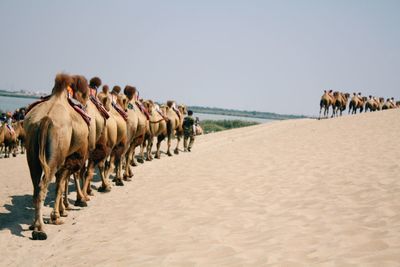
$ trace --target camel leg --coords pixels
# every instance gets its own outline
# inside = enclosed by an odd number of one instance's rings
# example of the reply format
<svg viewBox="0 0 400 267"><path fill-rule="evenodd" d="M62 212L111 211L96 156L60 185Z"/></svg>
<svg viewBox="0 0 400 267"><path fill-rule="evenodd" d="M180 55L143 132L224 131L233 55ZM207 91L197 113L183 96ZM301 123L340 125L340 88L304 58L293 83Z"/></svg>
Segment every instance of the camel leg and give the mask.
<svg viewBox="0 0 400 267"><path fill-rule="evenodd" d="M106 179L109 179L109 175L110 176L113 171L114 173L115 165L115 155L116 154L112 153L109 160L108 165L105 172L106 176ZM115 179L112 180L115 181Z"/></svg>
<svg viewBox="0 0 400 267"><path fill-rule="evenodd" d="M170 151L172 136L172 134L168 134L167 147L167 154L168 156L172 156L172 153Z"/></svg>
<svg viewBox="0 0 400 267"><path fill-rule="evenodd" d="M138 166L138 165L135 160L135 150L136 148L134 144L131 145L132 147L130 154L130 164L135 167Z"/></svg>
<svg viewBox="0 0 400 267"><path fill-rule="evenodd" d="M100 162L99 162L98 166L100 174L102 181L102 186L98 188L98 191L101 192L110 192L111 190L111 186L109 182L108 177L106 177L105 165L106 159L105 159Z"/></svg>
<svg viewBox="0 0 400 267"><path fill-rule="evenodd" d="M179 134L177 134L177 142L176 147L174 151L175 154L179 154L179 146L181 139L181 135Z"/></svg>
<svg viewBox="0 0 400 267"><path fill-rule="evenodd" d="M144 157L145 159L144 154L144 150L145 144L144 146L144 142L143 140L140 144L140 156L138 160L138 162L143 163L144 163Z"/></svg>
<svg viewBox="0 0 400 267"><path fill-rule="evenodd" d="M77 195L76 200L73 206L86 207L87 205L86 200L87 202L88 197L86 197L85 192L81 187L80 184L80 180L82 179L82 175L81 173L77 173L73 175L74 177L74 179L76 190Z"/></svg>
<svg viewBox="0 0 400 267"><path fill-rule="evenodd" d="M118 157L116 157L115 161L116 171L116 175L115 180L116 186L123 186L124 184L122 180L121 174L122 172L122 161L120 156Z"/></svg>
<svg viewBox="0 0 400 267"><path fill-rule="evenodd" d="M36 159L31 155L28 161L30 168L30 172L32 179L34 189L33 194L33 202L35 209L35 218L33 224L29 229L33 230L32 235L33 240L47 240L47 235L44 230L43 211L44 202L47 192L48 185L51 180L51 178L55 175L51 173L49 177L44 176L41 178L42 174L42 170L40 167L40 163L37 157Z"/></svg>
<svg viewBox="0 0 400 267"><path fill-rule="evenodd" d="M125 162L126 160L125 168L125 172L123 178L126 181L130 181L133 176L133 175L130 164L128 164L132 159L131 160L132 154L132 148L134 148L134 144L131 144L128 150L125 155Z"/></svg>
<svg viewBox="0 0 400 267"><path fill-rule="evenodd" d="M85 197L85 200L88 201L90 200L90 195L93 195L90 185L94 175L95 166L95 162L93 160L89 160L86 173L85 175L85 179L84 184L82 190Z"/></svg>
<svg viewBox="0 0 400 267"><path fill-rule="evenodd" d="M152 150L154 137L152 136L151 135L147 141L147 160L150 161L153 159L152 154Z"/></svg>
<svg viewBox="0 0 400 267"><path fill-rule="evenodd" d="M68 176L69 178L69 171L63 168L64 169L62 169L56 173L56 196L54 205L53 210L51 214L51 222L54 224L59 225L63 223L60 219L60 204L65 185L64 181Z"/></svg>
<svg viewBox="0 0 400 267"><path fill-rule="evenodd" d="M162 134L158 136L157 139L157 145L156 158L159 159L160 159L160 149L161 143L164 139L166 137Z"/></svg>

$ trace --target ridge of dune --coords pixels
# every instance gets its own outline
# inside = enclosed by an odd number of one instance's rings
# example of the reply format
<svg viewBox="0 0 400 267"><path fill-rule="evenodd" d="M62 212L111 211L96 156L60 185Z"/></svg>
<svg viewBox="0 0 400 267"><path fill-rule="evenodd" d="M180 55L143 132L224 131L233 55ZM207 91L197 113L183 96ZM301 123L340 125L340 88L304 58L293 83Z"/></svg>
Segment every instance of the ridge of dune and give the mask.
<svg viewBox="0 0 400 267"><path fill-rule="evenodd" d="M301 119L275 122L221 132L197 137L193 151L169 158L162 154L162 159L134 168L135 178L123 187L115 187L107 194L95 193L87 208L72 210L62 226L47 225L49 240L36 242L29 240L32 231L26 231L33 217L31 201L32 187L25 156L0 160L0 237L1 265L36 265L79 266L83 265L178 266L261 266L266 264L284 266L347 265L368 266L399 265L400 258L400 109L322 120ZM46 206L44 216L49 217L50 208ZM53 200L54 192L50 192L49 200ZM71 193L70 199L75 199L75 193Z"/></svg>

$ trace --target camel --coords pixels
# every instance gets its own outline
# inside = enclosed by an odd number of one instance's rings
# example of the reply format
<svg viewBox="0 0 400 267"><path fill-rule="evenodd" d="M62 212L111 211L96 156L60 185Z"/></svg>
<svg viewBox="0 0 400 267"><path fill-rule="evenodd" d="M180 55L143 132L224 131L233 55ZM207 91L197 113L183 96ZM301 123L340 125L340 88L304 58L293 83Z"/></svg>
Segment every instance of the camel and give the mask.
<svg viewBox="0 0 400 267"><path fill-rule="evenodd" d="M353 92L353 96L350 101L349 106L349 112L347 113L355 114L357 113L357 109L361 110L360 111L361 114L362 112L365 104L367 100L367 97L361 97L361 94L357 95L354 93Z"/></svg>
<svg viewBox="0 0 400 267"><path fill-rule="evenodd" d="M4 147L5 158L9 158L11 153L15 158L17 154L16 155L18 144L18 137L17 133L15 129L11 130L8 128L6 123L5 122L1 128L0 128L2 139ZM14 127L14 122L13 125Z"/></svg>
<svg viewBox="0 0 400 267"><path fill-rule="evenodd" d="M368 100L366 101L365 106L365 111L363 112L367 112L369 109L370 113L372 111L380 111L384 102L384 98L379 98L379 101L377 98L373 97L370 95Z"/></svg>
<svg viewBox="0 0 400 267"><path fill-rule="evenodd" d="M167 118L162 112L157 104L150 100L146 100L148 101L144 101L144 105L148 111L150 115L149 124L149 129L146 135L147 151L147 160L152 161L152 156L151 154L154 138L157 137L157 148L155 157L160 160L160 150L161 142L164 140L168 133L167 128Z"/></svg>
<svg viewBox="0 0 400 267"><path fill-rule="evenodd" d="M4 135L3 127L4 129L5 125L6 124L1 124L1 121L0 124L0 157L3 151Z"/></svg>
<svg viewBox="0 0 400 267"><path fill-rule="evenodd" d="M144 107L138 99L138 92L135 86L126 85L124 89L124 99L126 100L126 104L125 108L128 116L127 123L127 130L128 134L127 138L128 142L128 145L125 152L125 157L126 163L125 167L124 180L129 180L133 175L130 165L132 164L135 165L134 156L136 147L140 145L140 157L138 161L143 163L144 155L144 142L146 133L149 128L149 122L146 115L143 113L145 112Z"/></svg>
<svg viewBox="0 0 400 267"><path fill-rule="evenodd" d="M68 95L71 94L74 99L85 106L89 97L87 82L83 76L79 77L75 90L71 90L69 86L72 84L72 77L66 74L58 74L55 79L55 84L51 95L48 100L42 102L31 109L26 116L24 122L24 129L26 133L26 153L32 181L33 185L33 201L35 209L35 217L34 222L30 229L33 230L32 235L32 240L43 240L47 239L47 235L44 229L43 212L42 208L47 192L49 182L56 176L56 197L51 215L51 222L55 224L61 224L60 216L67 216L66 210L61 200L63 191L68 177L72 174L82 169L88 156L88 146L89 128L86 122L69 103Z"/></svg>
<svg viewBox="0 0 400 267"><path fill-rule="evenodd" d="M335 116L339 116L339 112L341 117L342 116L342 112L346 109L347 103L350 96L350 94L348 93L334 92L334 96L335 100L333 108L333 112Z"/></svg>
<svg viewBox="0 0 400 267"><path fill-rule="evenodd" d="M176 147L174 151L175 154L179 154L179 143L182 138L183 134L183 122L184 116L187 112L186 106L182 105L178 106L178 108L175 108L175 101L167 101L166 105L161 106L161 109L168 119L167 124L167 155L172 156L170 150L172 137L177 136L177 143Z"/></svg>
<svg viewBox="0 0 400 267"><path fill-rule="evenodd" d="M324 94L321 96L320 105L319 119L321 119L321 113L323 108L324 110L324 117L327 118L328 118L329 112L329 107L332 106L333 110L332 118L334 114L335 97L332 95L332 91L331 89L328 93L325 89L324 91Z"/></svg>
<svg viewBox="0 0 400 267"><path fill-rule="evenodd" d="M25 152L25 142L26 134L23 127L23 121L18 121L14 123L13 122L13 127L15 131L17 138L17 143L21 144L20 145L21 154L24 154Z"/></svg>
<svg viewBox="0 0 400 267"><path fill-rule="evenodd" d="M79 178L74 174L74 178L77 192L77 198L74 204L76 206L84 207L88 204L85 202L90 200L89 195L93 195L90 187L90 183L93 178L95 167L100 163L104 164L107 155L106 140L107 139L106 132L106 120L97 108L94 103L96 96L91 93L90 97L90 101L87 102L86 110L91 118L89 136L89 154L87 168L83 168L81 173L79 174ZM97 77L93 77L90 81L89 88L95 92L97 88L101 85L101 79ZM67 198L68 192L68 184L67 182L65 191L64 204L67 208L69 203ZM82 190L80 187L79 179L84 177L85 176ZM74 87L74 83L70 86Z"/></svg>
<svg viewBox="0 0 400 267"><path fill-rule="evenodd" d="M124 118L116 109L123 109L126 104L126 99L118 93L122 90L119 86L114 86L113 91L111 94L106 90L108 86L103 88L103 92L98 95L98 97L109 113L110 117L107 121L107 147L105 147L111 151L109 163L105 169L99 165L100 172L102 176L103 185L99 189L99 191L109 191L110 187L108 183L108 179L110 172L116 170L115 178L114 181L117 186L123 186L122 175L122 160L125 155L126 148L128 144L127 135L127 124Z"/></svg>
<svg viewBox="0 0 400 267"><path fill-rule="evenodd" d="M396 107L399 108L400 108L400 101L397 101L396 103Z"/></svg>
<svg viewBox="0 0 400 267"><path fill-rule="evenodd" d="M389 97L384 104L382 106L382 110L391 109L396 108L396 104L395 104L393 99L389 99Z"/></svg>
<svg viewBox="0 0 400 267"><path fill-rule="evenodd" d="M201 126L199 125L197 125L196 128L196 135L195 133L196 137L198 135L202 135L204 132Z"/></svg>

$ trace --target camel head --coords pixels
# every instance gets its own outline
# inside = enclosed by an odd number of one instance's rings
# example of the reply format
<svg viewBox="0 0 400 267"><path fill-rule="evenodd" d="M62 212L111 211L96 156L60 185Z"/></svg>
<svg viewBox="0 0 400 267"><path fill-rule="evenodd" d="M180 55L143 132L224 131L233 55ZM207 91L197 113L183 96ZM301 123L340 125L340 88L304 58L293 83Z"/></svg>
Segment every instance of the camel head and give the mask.
<svg viewBox="0 0 400 267"><path fill-rule="evenodd" d="M180 112L184 115L188 114L187 113L187 106L183 105L179 105L178 108Z"/></svg>
<svg viewBox="0 0 400 267"><path fill-rule="evenodd" d="M362 97L362 101L366 102L368 100L367 97L363 96L365 97Z"/></svg>
<svg viewBox="0 0 400 267"><path fill-rule="evenodd" d="M350 94L349 93L345 93L344 95L347 100L350 96Z"/></svg>
<svg viewBox="0 0 400 267"><path fill-rule="evenodd" d="M136 99L138 92L136 88L136 87L128 85L126 85L124 89L124 93L127 97L129 100L129 101L133 100L137 100Z"/></svg>
<svg viewBox="0 0 400 267"><path fill-rule="evenodd" d="M85 77L80 75L76 75L72 76L73 81L71 85L71 86L73 93L73 98L74 98L84 105L86 105L87 102L89 98L89 88L88 83Z"/></svg>
<svg viewBox="0 0 400 267"><path fill-rule="evenodd" d="M339 95L339 92L337 91L336 91L332 94L336 97L340 96Z"/></svg>

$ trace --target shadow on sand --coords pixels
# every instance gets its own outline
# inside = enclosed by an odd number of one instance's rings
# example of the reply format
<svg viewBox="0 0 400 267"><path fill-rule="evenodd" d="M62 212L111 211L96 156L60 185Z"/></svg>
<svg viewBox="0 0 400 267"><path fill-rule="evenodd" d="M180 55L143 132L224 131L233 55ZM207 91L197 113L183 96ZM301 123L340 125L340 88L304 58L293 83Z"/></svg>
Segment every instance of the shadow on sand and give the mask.
<svg viewBox="0 0 400 267"><path fill-rule="evenodd" d="M9 212L0 213L0 231L6 229L10 230L11 234L21 237L25 236L21 233L29 230L29 225L33 224L34 215L34 211L32 195L28 194L23 195L15 195L11 196L11 204L6 204L2 206ZM48 193L46 197L44 205L53 207L55 196L55 183L51 183L48 189ZM69 184L69 189L71 193L75 191L75 187L73 184ZM22 225L28 225L23 229ZM70 203L74 202L69 199Z"/></svg>

